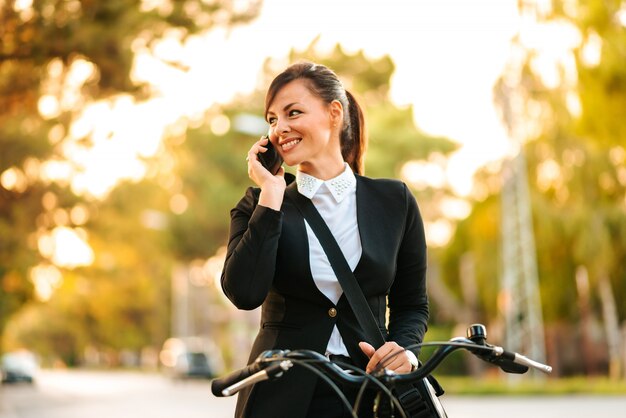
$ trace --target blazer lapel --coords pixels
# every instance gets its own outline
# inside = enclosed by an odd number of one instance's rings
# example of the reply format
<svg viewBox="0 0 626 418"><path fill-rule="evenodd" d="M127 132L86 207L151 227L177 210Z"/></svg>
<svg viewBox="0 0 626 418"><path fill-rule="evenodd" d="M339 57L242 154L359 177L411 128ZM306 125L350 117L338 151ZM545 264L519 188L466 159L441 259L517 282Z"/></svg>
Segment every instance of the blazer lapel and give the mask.
<svg viewBox="0 0 626 418"><path fill-rule="evenodd" d="M291 273L283 274L285 280L289 282L288 286L292 285L299 287L298 292L310 295L314 295L315 298L322 298L330 304L331 302L318 288L313 279L310 262L308 234L305 225L304 217L293 203L286 193L283 205L284 216L283 231L285 235L285 242L281 247L287 247L291 260L286 260L290 266ZM298 194L295 180L286 187L293 189ZM293 279L294 276L302 278L295 283ZM296 270L300 272L297 274L292 272Z"/></svg>
<svg viewBox="0 0 626 418"><path fill-rule="evenodd" d="M363 187L363 182L361 176L355 175L357 180L356 189L357 220L362 250L361 258L355 269L356 272L361 266L367 260L374 250L373 245L375 244L371 238L372 232L372 228L376 228L375 221L378 218L373 205L367 204L371 201L369 192L366 187Z"/></svg>

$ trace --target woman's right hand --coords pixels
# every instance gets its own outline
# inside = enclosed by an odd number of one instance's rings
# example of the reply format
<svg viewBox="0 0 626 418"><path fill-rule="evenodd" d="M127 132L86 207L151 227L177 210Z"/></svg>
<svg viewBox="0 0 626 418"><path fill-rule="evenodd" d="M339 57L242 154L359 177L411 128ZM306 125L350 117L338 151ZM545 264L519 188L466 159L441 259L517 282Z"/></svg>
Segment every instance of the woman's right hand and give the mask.
<svg viewBox="0 0 626 418"><path fill-rule="evenodd" d="M284 176L284 167L280 168L276 175L272 175L259 161L257 154L267 150L266 146L269 140L265 135L259 141L255 142L248 152L247 158L248 168L248 174L250 178L255 184L261 188L261 193L259 199L259 204L279 211L282 204L286 183Z"/></svg>

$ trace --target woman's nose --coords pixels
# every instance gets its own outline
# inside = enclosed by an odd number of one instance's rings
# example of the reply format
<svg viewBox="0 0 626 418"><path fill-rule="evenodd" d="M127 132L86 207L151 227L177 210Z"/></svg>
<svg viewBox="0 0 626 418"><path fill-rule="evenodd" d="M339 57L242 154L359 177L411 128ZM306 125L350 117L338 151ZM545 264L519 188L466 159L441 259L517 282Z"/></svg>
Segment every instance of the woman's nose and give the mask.
<svg viewBox="0 0 626 418"><path fill-rule="evenodd" d="M278 136L290 131L290 128L287 120L278 120L276 123L274 133Z"/></svg>

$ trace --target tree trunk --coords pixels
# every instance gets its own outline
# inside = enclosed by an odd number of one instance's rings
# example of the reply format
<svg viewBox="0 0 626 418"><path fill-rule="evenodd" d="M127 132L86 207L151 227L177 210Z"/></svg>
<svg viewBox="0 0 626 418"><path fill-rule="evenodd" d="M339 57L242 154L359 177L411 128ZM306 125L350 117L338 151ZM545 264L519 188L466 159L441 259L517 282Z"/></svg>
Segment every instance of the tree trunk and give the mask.
<svg viewBox="0 0 626 418"><path fill-rule="evenodd" d="M622 367L621 360L621 334L619 326L618 315L614 297L609 278L606 274L601 274L598 281L599 294L602 304L602 308L609 355L609 375L612 380L618 380L621 376L621 371Z"/></svg>
<svg viewBox="0 0 626 418"><path fill-rule="evenodd" d="M592 331L593 318L590 308L589 297L589 281L587 269L583 266L579 266L576 271L575 275L578 298L578 305L580 314L581 330L581 341L582 361L585 373L589 375L593 375L597 374L595 354L591 337L593 330Z"/></svg>

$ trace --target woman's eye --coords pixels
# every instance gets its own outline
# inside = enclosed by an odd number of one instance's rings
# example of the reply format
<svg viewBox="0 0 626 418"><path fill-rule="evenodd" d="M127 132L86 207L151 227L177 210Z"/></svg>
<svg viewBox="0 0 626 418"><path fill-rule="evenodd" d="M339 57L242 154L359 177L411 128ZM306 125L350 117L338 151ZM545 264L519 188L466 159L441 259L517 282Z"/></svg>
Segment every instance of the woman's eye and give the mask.
<svg viewBox="0 0 626 418"><path fill-rule="evenodd" d="M276 119L275 117L271 117L267 119L267 121L270 125L274 123L275 123Z"/></svg>
<svg viewBox="0 0 626 418"><path fill-rule="evenodd" d="M290 117L292 116L296 116L302 113L301 111L294 109L289 111L289 115Z"/></svg>

